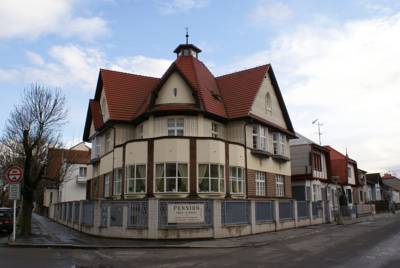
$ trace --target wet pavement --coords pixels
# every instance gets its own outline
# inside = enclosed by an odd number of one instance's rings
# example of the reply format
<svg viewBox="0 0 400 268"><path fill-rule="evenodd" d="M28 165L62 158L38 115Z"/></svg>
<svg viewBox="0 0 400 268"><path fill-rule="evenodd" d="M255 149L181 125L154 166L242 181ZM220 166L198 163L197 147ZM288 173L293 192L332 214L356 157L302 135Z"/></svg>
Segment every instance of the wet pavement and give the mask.
<svg viewBox="0 0 400 268"><path fill-rule="evenodd" d="M199 267L277 267L281 268L292 267L323 268L332 267L360 267L365 268L400 267L400 214L380 216L373 220L348 225L331 227L326 225L311 227L318 232L305 233L301 236L291 235L282 240L276 240L272 243L252 247L232 248L157 248L115 249L71 249L49 248L24 248L4 247L0 248L0 267L58 268L69 267L103 268L108 267ZM272 233L278 235L285 232ZM257 240L264 236L258 236ZM225 239L220 241L230 241ZM303 229L293 230L298 231Z"/></svg>

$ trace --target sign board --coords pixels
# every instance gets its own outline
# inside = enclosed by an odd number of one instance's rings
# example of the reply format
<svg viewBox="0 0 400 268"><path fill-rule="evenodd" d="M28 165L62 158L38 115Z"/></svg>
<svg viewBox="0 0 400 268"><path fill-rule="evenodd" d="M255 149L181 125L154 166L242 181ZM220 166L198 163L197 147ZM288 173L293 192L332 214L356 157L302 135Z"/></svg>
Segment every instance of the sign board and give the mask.
<svg viewBox="0 0 400 268"><path fill-rule="evenodd" d="M199 223L204 223L205 220L204 215L204 204L179 203L181 204L168 204L168 223L186 224Z"/></svg>
<svg viewBox="0 0 400 268"><path fill-rule="evenodd" d="M22 168L16 166L12 166L6 170L5 177L5 178L9 185L10 184L17 184L21 181L23 176L23 172Z"/></svg>
<svg viewBox="0 0 400 268"><path fill-rule="evenodd" d="M10 184L9 187L9 199L12 200L19 200L20 198L20 184Z"/></svg>

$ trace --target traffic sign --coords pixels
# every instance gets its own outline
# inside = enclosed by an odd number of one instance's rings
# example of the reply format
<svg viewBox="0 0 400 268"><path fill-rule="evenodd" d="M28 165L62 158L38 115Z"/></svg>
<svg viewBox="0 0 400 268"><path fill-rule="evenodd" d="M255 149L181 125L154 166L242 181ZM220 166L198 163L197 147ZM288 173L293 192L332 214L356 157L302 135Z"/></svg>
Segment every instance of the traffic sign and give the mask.
<svg viewBox="0 0 400 268"><path fill-rule="evenodd" d="M23 175L23 169L17 166L13 166L9 168L8 168L5 174L5 178L9 185L10 184L17 184L21 182Z"/></svg>
<svg viewBox="0 0 400 268"><path fill-rule="evenodd" d="M9 199L12 200L19 200L20 198L20 185L19 183L17 184L10 184L9 187Z"/></svg>

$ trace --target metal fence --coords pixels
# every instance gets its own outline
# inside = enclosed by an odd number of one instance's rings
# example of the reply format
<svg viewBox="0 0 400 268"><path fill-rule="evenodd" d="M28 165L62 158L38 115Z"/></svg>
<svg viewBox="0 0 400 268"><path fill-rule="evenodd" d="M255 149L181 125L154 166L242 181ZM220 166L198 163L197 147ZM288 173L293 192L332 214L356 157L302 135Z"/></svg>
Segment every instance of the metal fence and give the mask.
<svg viewBox="0 0 400 268"><path fill-rule="evenodd" d="M68 204L67 202L68 212L68 216L67 220L68 222L72 222L73 218L72 210L73 208L73 202L69 202Z"/></svg>
<svg viewBox="0 0 400 268"><path fill-rule="evenodd" d="M85 201L84 203L83 201L82 214L82 223L86 225L93 225L94 221L94 202L90 201Z"/></svg>
<svg viewBox="0 0 400 268"><path fill-rule="evenodd" d="M100 227L107 227L108 225L108 210L109 204L105 203L107 202L102 202L101 205L100 223Z"/></svg>
<svg viewBox="0 0 400 268"><path fill-rule="evenodd" d="M312 203L312 212L313 218L321 218L322 216L322 201L315 201L313 202Z"/></svg>
<svg viewBox="0 0 400 268"><path fill-rule="evenodd" d="M293 202L291 201L279 201L279 219L282 220L289 220L294 218L293 211Z"/></svg>
<svg viewBox="0 0 400 268"><path fill-rule="evenodd" d="M213 208L211 200L194 200L196 201L190 200L160 200L159 205L159 229L167 229L190 228L208 228L212 226L213 222ZM176 223L168 222L168 206L173 204L191 204L189 205L198 204L203 205L204 209L204 221L197 223Z"/></svg>
<svg viewBox="0 0 400 268"><path fill-rule="evenodd" d="M222 224L225 225L250 224L250 206L251 205L249 201L235 200L225 200L227 201L222 201L221 208Z"/></svg>
<svg viewBox="0 0 400 268"><path fill-rule="evenodd" d="M113 227L122 227L123 225L123 206L121 205L111 205L110 208L110 226Z"/></svg>
<svg viewBox="0 0 400 268"><path fill-rule="evenodd" d="M274 217L274 203L271 201L256 201L255 203L256 221L257 223L268 222L273 221Z"/></svg>
<svg viewBox="0 0 400 268"><path fill-rule="evenodd" d="M141 228L146 228L148 224L148 202L146 201L133 201L128 203L128 227Z"/></svg>
<svg viewBox="0 0 400 268"><path fill-rule="evenodd" d="M80 206L80 202L74 202L74 210L73 223L74 223L78 224L79 222Z"/></svg>
<svg viewBox="0 0 400 268"><path fill-rule="evenodd" d="M298 218L308 218L309 216L309 202L307 201L297 201L297 206Z"/></svg>
<svg viewBox="0 0 400 268"><path fill-rule="evenodd" d="M62 220L65 221L66 221L67 217L67 205L68 204L64 203L62 205Z"/></svg>

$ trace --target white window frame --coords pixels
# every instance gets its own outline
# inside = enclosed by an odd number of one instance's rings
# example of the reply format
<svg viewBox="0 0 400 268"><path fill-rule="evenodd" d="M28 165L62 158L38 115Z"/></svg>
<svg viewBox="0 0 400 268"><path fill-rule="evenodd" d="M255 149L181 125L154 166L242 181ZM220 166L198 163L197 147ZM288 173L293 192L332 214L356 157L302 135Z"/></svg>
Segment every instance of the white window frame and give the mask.
<svg viewBox="0 0 400 268"><path fill-rule="evenodd" d="M104 197L110 197L110 176L111 178L110 174L105 174L104 177Z"/></svg>
<svg viewBox="0 0 400 268"><path fill-rule="evenodd" d="M126 181L125 193L128 194L136 194L140 193L141 194L146 193L147 187L147 168L146 164L134 164L126 166L126 176L125 183ZM137 166L144 166L144 177L137 177ZM137 181L138 181L140 180L144 181L144 190L142 191L137 191ZM129 191L129 185L132 180L133 184L133 191ZM133 177L132 175L130 171L131 171L131 167L133 167Z"/></svg>
<svg viewBox="0 0 400 268"><path fill-rule="evenodd" d="M217 123L213 122L212 121L211 130L211 134L213 138L219 138L219 125Z"/></svg>
<svg viewBox="0 0 400 268"><path fill-rule="evenodd" d="M229 181L230 187L230 193L235 194L243 194L244 192L244 185L245 181L244 176L244 168L242 167L234 166L230 166L229 169L230 177ZM234 185L235 186L236 191L232 190L234 189ZM238 174L241 173L241 176Z"/></svg>
<svg viewBox="0 0 400 268"><path fill-rule="evenodd" d="M255 173L256 191L256 196L266 196L266 174L265 172L257 171Z"/></svg>
<svg viewBox="0 0 400 268"><path fill-rule="evenodd" d="M253 125L252 130L253 144L253 148L258 150L267 151L268 149L268 128L261 125Z"/></svg>
<svg viewBox="0 0 400 268"><path fill-rule="evenodd" d="M198 163L197 176L197 192L200 193L224 193L226 188L225 181L225 165L217 163ZM207 165L208 167L208 178L207 176L203 177L200 177L200 165ZM200 188L200 184L201 180L208 180L208 191L201 191ZM218 177L212 177L211 174L211 166L217 166L218 168ZM218 183L218 191L212 191L212 181L217 179Z"/></svg>
<svg viewBox="0 0 400 268"><path fill-rule="evenodd" d="M278 132L274 132L273 135L273 148L274 154L279 155L285 155L286 146L285 143L285 138L286 138L284 134Z"/></svg>
<svg viewBox="0 0 400 268"><path fill-rule="evenodd" d="M122 191L122 184L123 172L123 168L116 168L114 171L113 189L113 194L114 196L121 195ZM121 172L120 174L118 173Z"/></svg>
<svg viewBox="0 0 400 268"><path fill-rule="evenodd" d="M283 175L277 175L275 176L276 184L276 196L279 197L284 197L285 195L285 179Z"/></svg>
<svg viewBox="0 0 400 268"><path fill-rule="evenodd" d="M189 164L185 162L158 162L160 163L155 163L154 168L154 192L157 193L189 193ZM166 166L171 164L175 164L176 166L176 175L173 177L167 177L166 170ZM175 191L167 191L167 180L172 180L170 179L175 179ZM186 171L186 177L180 177L179 174L179 165L186 165L187 170ZM179 191L179 179L183 179L186 180L186 191ZM164 172L162 177L158 177L157 174L157 165L163 165ZM159 180L160 179L164 180L163 181L163 191L158 191L157 186L157 180Z"/></svg>
<svg viewBox="0 0 400 268"><path fill-rule="evenodd" d="M87 167L82 166L80 167L79 168L78 173L78 177L83 178L87 177ZM85 170L84 171L82 175L81 170Z"/></svg>
<svg viewBox="0 0 400 268"><path fill-rule="evenodd" d="M184 118L180 118L168 118L167 121L167 135L170 136L184 136Z"/></svg>

